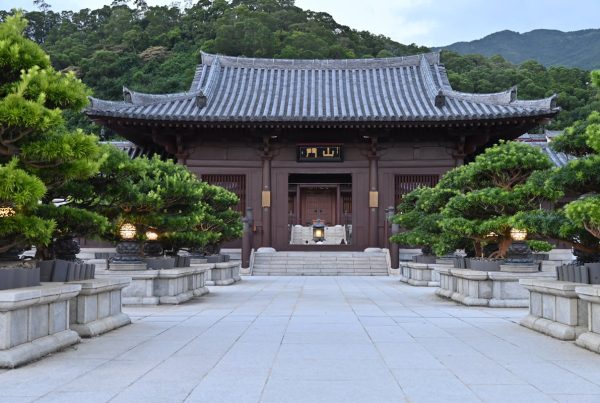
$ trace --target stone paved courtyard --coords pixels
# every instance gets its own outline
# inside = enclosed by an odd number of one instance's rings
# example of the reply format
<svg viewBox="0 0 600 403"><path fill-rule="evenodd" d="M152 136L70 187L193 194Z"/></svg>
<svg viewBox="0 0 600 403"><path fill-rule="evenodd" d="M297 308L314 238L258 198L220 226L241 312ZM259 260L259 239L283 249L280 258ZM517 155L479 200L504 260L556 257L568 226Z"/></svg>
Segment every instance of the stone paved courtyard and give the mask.
<svg viewBox="0 0 600 403"><path fill-rule="evenodd" d="M463 307L434 296L432 288L417 288L401 284L395 277L246 277L241 283L230 287L212 287L209 295L185 305L125 309L135 323L98 338L83 341L80 345L19 369L0 372L0 402L237 402L311 402L528 402L600 402L600 356L521 327L516 322L527 313L525 309L476 309Z"/></svg>

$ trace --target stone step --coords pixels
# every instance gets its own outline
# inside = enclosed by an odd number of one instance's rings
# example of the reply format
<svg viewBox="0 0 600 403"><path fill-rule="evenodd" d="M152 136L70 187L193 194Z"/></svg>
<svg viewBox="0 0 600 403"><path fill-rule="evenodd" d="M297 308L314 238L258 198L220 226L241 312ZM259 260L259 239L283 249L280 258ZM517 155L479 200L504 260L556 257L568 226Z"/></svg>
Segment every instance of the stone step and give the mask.
<svg viewBox="0 0 600 403"><path fill-rule="evenodd" d="M316 276L321 275L361 275L365 276L376 275L388 275L388 271L386 255L382 253L348 252L276 252L272 253L258 253L254 255L254 262L252 270L253 275L259 276L280 275Z"/></svg>

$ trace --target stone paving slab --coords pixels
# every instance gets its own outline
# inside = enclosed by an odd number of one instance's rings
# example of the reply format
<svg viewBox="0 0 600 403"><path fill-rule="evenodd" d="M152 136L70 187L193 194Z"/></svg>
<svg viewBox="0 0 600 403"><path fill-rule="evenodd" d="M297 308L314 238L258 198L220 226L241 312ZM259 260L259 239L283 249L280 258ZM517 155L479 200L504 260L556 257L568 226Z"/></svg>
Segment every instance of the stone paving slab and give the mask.
<svg viewBox="0 0 600 403"><path fill-rule="evenodd" d="M467 307L433 296L433 290L407 286L391 277L248 277L236 287L212 287L210 294L178 306L131 307L124 310L132 319L132 325L89 340L43 360L15 370L0 371L0 402L168 402L329 403L339 401L346 403L427 402L600 402L600 356L566 342L542 335L518 325L519 320L527 314L526 309L479 308Z"/></svg>

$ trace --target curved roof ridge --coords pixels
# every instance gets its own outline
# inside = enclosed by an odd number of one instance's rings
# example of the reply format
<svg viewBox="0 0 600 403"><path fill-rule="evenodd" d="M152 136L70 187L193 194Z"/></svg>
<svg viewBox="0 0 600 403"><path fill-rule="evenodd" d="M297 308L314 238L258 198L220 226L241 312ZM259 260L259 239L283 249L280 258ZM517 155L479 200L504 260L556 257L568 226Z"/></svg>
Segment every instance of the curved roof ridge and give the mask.
<svg viewBox="0 0 600 403"><path fill-rule="evenodd" d="M419 67L420 73L423 78L424 83L428 94L431 99L434 99L439 93L442 88L435 84L434 78L430 68L430 64L423 55L421 55Z"/></svg>
<svg viewBox="0 0 600 403"><path fill-rule="evenodd" d="M131 104L123 101L112 101L99 99L91 96L87 96L90 103L86 108L88 110L118 110L127 108L132 106Z"/></svg>
<svg viewBox="0 0 600 403"><path fill-rule="evenodd" d="M219 61L221 66L226 67L271 68L286 69L363 69L393 67L414 66L418 66L424 57L430 65L440 63L440 52L433 52L414 55L385 58L345 59L286 59L250 58L239 56L230 56L218 55L201 52L201 63L204 65L212 65L215 61Z"/></svg>
<svg viewBox="0 0 600 403"><path fill-rule="evenodd" d="M506 90L494 93L469 93L457 91L447 87L442 90L443 94L450 97L466 101L469 101L487 104L504 105L513 105L516 100L517 92L517 87L514 86Z"/></svg>
<svg viewBox="0 0 600 403"><path fill-rule="evenodd" d="M525 108L538 109L548 109L557 110L561 108L557 106L557 101L558 95L554 94L546 98L533 100L516 100L510 104L516 106Z"/></svg>
<svg viewBox="0 0 600 403"><path fill-rule="evenodd" d="M201 88L201 90L207 99L211 98L215 91L217 87L217 83L221 74L221 69L220 56L215 56L210 65L210 70L207 77L206 82ZM203 63L204 61L204 53L202 53Z"/></svg>
<svg viewBox="0 0 600 403"><path fill-rule="evenodd" d="M124 86L123 91L124 101L131 104L136 105L147 105L157 103L172 101L183 99L199 95L202 91L186 92L182 92L166 94L153 94L140 92L131 90Z"/></svg>

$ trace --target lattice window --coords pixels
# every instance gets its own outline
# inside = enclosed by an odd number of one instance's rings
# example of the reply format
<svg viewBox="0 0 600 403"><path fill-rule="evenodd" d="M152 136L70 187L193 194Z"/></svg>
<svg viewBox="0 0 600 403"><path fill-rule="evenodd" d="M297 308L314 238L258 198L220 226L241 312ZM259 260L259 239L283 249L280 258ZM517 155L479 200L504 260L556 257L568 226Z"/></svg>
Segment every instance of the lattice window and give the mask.
<svg viewBox="0 0 600 403"><path fill-rule="evenodd" d="M246 175L224 175L214 174L204 175L200 175L202 180L210 184L222 187L234 193L238 196L239 200L236 210L240 212L243 216L245 214L246 204Z"/></svg>
<svg viewBox="0 0 600 403"><path fill-rule="evenodd" d="M439 179L439 175L395 175L395 207L399 204L402 197L406 194L419 187L427 186L428 187L433 187L438 183Z"/></svg>

